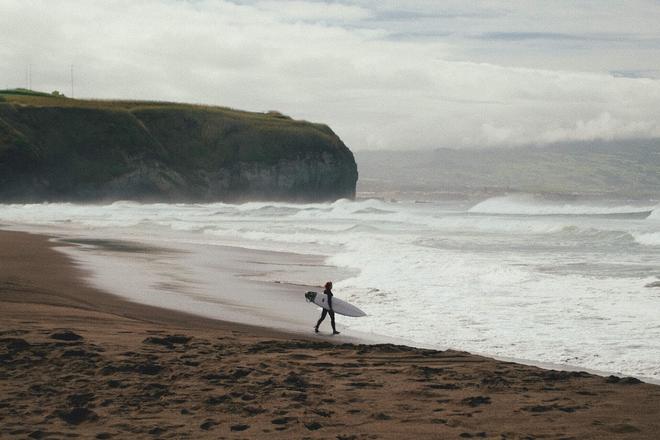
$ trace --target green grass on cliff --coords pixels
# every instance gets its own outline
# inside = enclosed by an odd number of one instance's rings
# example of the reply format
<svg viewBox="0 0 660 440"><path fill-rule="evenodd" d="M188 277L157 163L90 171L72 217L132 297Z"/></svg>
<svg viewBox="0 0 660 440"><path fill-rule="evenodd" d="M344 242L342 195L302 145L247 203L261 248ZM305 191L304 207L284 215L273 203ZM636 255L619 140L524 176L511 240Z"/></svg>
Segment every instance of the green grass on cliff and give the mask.
<svg viewBox="0 0 660 440"><path fill-rule="evenodd" d="M58 95L50 94L43 92L35 91L27 89L21 88L17 88L15 89L10 89L0 90L0 97L9 96L17 96L40 97L46 97L53 98L62 96L64 95Z"/></svg>
<svg viewBox="0 0 660 440"><path fill-rule="evenodd" d="M57 96L47 93L21 89L12 89L10 90L0 90L0 97L2 101L18 105L44 107L72 107L94 109L118 109L132 111L152 109L183 110L197 110L218 113L226 116L263 122L287 122L297 125L311 123L304 121L297 121L277 111L259 112L251 112L219 106L212 106L201 104L192 104L161 101L115 100L93 99L76 99L68 98L62 95Z"/></svg>

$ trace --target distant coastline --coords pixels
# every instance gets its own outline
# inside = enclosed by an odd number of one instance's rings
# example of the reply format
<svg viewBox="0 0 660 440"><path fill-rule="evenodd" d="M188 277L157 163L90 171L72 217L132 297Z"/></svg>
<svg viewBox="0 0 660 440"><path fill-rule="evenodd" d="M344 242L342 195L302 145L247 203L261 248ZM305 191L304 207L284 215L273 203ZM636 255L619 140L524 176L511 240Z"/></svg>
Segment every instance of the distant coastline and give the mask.
<svg viewBox="0 0 660 440"><path fill-rule="evenodd" d="M624 142L610 141L576 142L542 146L522 146L507 148L455 149L444 148L420 151L358 151L355 155L360 168L358 192L371 194L386 194L391 197L402 197L424 199L481 199L508 194L535 194L549 199L566 200L589 199L657 199L660 189L660 139L637 139Z"/></svg>

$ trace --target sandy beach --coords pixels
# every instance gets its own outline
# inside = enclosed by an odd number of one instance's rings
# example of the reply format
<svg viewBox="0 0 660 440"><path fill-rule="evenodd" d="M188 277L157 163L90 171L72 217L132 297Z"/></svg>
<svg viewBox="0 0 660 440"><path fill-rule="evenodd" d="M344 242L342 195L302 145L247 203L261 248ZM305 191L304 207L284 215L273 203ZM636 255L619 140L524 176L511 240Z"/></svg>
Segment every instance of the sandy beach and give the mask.
<svg viewBox="0 0 660 440"><path fill-rule="evenodd" d="M194 315L130 302L90 286L69 256L53 249L48 237L17 232L0 232L0 438L283 438L371 439L388 438L450 438L655 439L660 431L660 387L631 378L603 377L580 372L557 371L494 360L457 351L434 351L387 344L373 345L353 344L203 318Z"/></svg>

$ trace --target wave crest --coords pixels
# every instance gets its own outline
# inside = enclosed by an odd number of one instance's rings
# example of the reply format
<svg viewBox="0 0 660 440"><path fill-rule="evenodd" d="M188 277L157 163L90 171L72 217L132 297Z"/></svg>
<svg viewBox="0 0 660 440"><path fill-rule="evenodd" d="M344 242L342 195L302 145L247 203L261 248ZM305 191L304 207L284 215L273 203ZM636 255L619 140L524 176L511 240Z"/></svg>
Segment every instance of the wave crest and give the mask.
<svg viewBox="0 0 660 440"><path fill-rule="evenodd" d="M475 214L518 215L538 216L547 215L611 215L649 217L655 215L654 206L646 206L624 205L610 206L583 204L567 202L559 202L540 199L532 195L516 195L510 196L494 197L481 202L470 208L467 212Z"/></svg>

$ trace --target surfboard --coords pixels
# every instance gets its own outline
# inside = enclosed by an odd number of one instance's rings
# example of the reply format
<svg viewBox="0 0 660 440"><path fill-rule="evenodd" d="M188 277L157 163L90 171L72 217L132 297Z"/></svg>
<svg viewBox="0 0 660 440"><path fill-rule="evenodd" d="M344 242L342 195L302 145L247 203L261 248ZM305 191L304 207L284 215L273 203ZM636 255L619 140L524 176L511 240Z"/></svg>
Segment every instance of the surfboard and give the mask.
<svg viewBox="0 0 660 440"><path fill-rule="evenodd" d="M366 313L355 306L334 296L332 297L332 308L335 313L351 317L359 317L366 316ZM308 291L305 295L306 300L319 306L327 310L329 310L327 294L310 291Z"/></svg>

